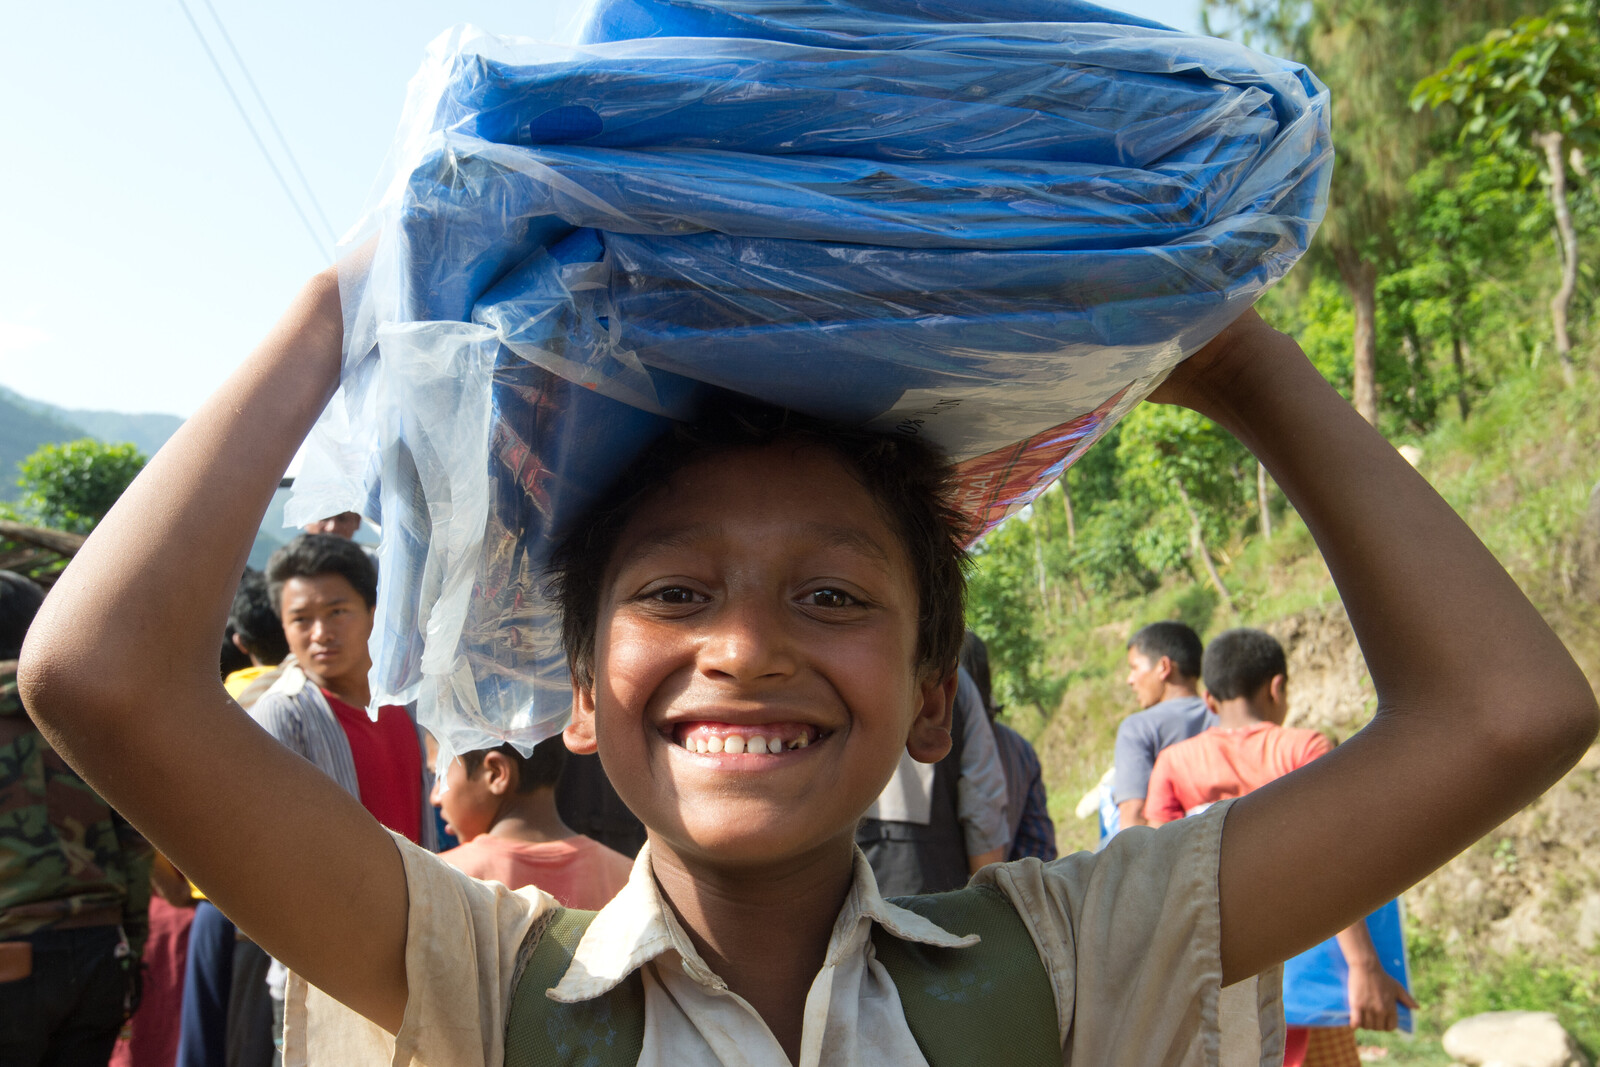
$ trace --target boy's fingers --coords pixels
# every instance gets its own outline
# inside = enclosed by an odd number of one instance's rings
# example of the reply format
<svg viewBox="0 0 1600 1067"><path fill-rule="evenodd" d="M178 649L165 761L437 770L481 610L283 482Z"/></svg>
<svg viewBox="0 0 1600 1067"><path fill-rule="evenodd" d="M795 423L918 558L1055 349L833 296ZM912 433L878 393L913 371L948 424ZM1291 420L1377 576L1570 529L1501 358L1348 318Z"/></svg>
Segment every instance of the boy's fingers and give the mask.
<svg viewBox="0 0 1600 1067"><path fill-rule="evenodd" d="M1420 1008L1419 1004L1407 990L1402 986L1398 986L1397 991L1397 999L1406 1006L1411 1009L1416 1010Z"/></svg>

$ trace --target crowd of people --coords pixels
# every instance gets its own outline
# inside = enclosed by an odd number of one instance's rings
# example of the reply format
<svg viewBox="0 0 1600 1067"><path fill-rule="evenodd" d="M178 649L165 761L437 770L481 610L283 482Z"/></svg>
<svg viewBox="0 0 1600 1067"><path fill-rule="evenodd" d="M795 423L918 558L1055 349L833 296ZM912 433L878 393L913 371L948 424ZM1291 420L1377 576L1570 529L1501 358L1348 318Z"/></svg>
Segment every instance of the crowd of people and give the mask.
<svg viewBox="0 0 1600 1067"><path fill-rule="evenodd" d="M16 694L15 659L44 592L27 578L0 571L0 890L0 984L0 1062L18 1067L266 1067L280 1064L286 972L71 770L30 723ZM246 570L233 597L220 655L224 689L267 732L354 795L383 826L471 875L515 889L535 885L569 907L599 910L626 885L645 834L606 778L596 756L571 756L559 735L524 753L511 744L461 755L435 781L432 739L401 705L370 707L368 646L379 578L374 554L353 540L361 518L347 512L319 522L272 555L265 571ZM1027 741L996 718L986 647L971 631L963 644L950 756L932 765L905 758L856 835L886 896L956 890L988 862L1057 855L1039 758Z"/></svg>

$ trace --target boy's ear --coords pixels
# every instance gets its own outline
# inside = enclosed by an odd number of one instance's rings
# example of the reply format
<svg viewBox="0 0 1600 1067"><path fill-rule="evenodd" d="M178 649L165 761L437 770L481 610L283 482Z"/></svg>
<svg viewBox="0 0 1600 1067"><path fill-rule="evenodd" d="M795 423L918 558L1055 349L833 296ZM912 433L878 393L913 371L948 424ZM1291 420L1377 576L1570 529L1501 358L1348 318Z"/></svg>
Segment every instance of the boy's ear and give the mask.
<svg viewBox="0 0 1600 1067"><path fill-rule="evenodd" d="M597 741L594 726L594 701L592 691L584 688L574 678L571 719L562 734L565 745L570 752L581 755L594 754L597 750Z"/></svg>
<svg viewBox="0 0 1600 1067"><path fill-rule="evenodd" d="M496 795L506 795L515 791L518 771L516 765L502 753L491 751L484 756L482 770L486 772L486 784L490 792Z"/></svg>
<svg viewBox="0 0 1600 1067"><path fill-rule="evenodd" d="M1269 696L1274 705L1287 710L1287 676L1282 674L1277 674L1272 677L1268 684L1268 690Z"/></svg>
<svg viewBox="0 0 1600 1067"><path fill-rule="evenodd" d="M908 753L918 762L935 763L949 753L952 746L951 730L953 718L953 706L958 684L957 672L952 671L942 679L930 679L921 683L921 704L912 722L906 745Z"/></svg>
<svg viewBox="0 0 1600 1067"><path fill-rule="evenodd" d="M249 649L246 647L239 634L236 633L231 635L231 642L238 651L246 655L250 655Z"/></svg>
<svg viewBox="0 0 1600 1067"><path fill-rule="evenodd" d="M1216 697L1208 690L1202 693L1202 697L1209 711L1213 714L1219 714L1219 703Z"/></svg>

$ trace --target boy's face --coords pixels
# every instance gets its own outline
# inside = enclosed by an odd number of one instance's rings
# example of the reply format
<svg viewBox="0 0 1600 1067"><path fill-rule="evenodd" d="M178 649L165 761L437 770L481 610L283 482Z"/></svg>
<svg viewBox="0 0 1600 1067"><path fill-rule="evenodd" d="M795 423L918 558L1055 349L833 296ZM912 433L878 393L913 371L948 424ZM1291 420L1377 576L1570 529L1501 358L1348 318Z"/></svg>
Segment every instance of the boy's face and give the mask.
<svg viewBox="0 0 1600 1067"><path fill-rule="evenodd" d="M630 519L619 540L601 590L592 691L577 690L567 744L576 752L599 750L609 777L628 806L680 856L739 866L791 859L853 839L855 824L889 779L903 750L930 762L947 752L951 682L917 670L917 592L903 545L872 499L841 463L822 450L782 445L716 457L683 469Z"/></svg>
<svg viewBox="0 0 1600 1067"><path fill-rule="evenodd" d="M287 643L298 664L315 683L326 688L338 688L337 683L366 673L369 667L367 644L373 625L373 610L367 606L353 585L340 574L329 573L308 577L295 577L287 580L282 587L280 613Z"/></svg>
<svg viewBox="0 0 1600 1067"><path fill-rule="evenodd" d="M1127 662L1129 669L1127 681L1142 709L1148 709L1161 701L1170 671L1170 661L1164 656L1152 660L1148 655L1131 646L1127 651Z"/></svg>
<svg viewBox="0 0 1600 1067"><path fill-rule="evenodd" d="M469 841L487 831L492 824L501 798L491 788L487 766L480 763L478 775L468 775L463 760L458 757L450 762L442 779L436 781L430 798L433 804L438 807L450 833L463 842Z"/></svg>

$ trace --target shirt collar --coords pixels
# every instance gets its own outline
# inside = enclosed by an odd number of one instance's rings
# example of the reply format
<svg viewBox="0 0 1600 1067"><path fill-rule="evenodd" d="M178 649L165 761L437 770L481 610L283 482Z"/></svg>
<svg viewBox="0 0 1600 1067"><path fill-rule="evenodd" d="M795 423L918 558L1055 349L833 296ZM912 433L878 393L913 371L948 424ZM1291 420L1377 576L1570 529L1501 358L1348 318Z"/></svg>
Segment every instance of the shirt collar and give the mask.
<svg viewBox="0 0 1600 1067"><path fill-rule="evenodd" d="M625 887L597 914L578 945L569 968L547 997L558 1002L573 1003L593 999L608 992L641 966L670 952L676 952L686 974L700 985L723 991L727 985L705 964L662 895L651 868L648 843L641 850ZM956 936L925 917L890 903L881 896L866 856L856 849L852 884L831 935L823 967L835 966L864 948L874 922L899 939L945 948L963 948L979 943L978 935Z"/></svg>

